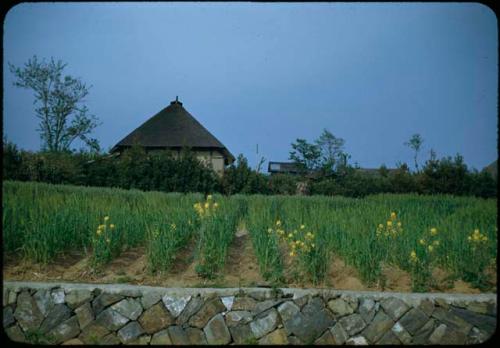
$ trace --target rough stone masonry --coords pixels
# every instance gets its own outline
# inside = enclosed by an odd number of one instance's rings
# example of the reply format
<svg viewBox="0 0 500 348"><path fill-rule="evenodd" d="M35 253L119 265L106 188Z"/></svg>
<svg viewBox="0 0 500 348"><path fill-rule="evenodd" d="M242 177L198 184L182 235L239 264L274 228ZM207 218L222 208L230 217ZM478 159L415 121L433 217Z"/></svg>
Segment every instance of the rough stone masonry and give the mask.
<svg viewBox="0 0 500 348"><path fill-rule="evenodd" d="M3 282L3 325L5 334L13 341L43 344L149 344L153 345L208 344L287 344L298 345L309 344L354 345L377 344L475 344L488 340L496 330L496 294L482 294L478 295L359 292L321 289L292 289L238 288L222 289L166 288L142 286L59 283Z"/></svg>

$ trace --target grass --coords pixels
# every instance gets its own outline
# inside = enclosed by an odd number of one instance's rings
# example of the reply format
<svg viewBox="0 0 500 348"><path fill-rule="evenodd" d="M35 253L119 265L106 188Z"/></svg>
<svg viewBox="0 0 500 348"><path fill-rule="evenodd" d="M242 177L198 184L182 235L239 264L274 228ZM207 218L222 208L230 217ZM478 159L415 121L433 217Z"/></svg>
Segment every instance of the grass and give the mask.
<svg viewBox="0 0 500 348"><path fill-rule="evenodd" d="M5 253L19 254L35 262L50 263L56 256L69 251L90 250L94 267L100 267L131 247L146 246L149 271L161 272L169 269L179 250L195 241L194 260L198 274L208 279L217 279L224 265L237 225L244 224L249 233L262 277L274 284L282 283L292 275L299 279L320 283L324 280L335 254L357 269L364 283L373 284L382 280L381 264L391 264L411 273L414 291L426 291L432 284L432 269L439 267L449 272L453 279L462 279L481 289L488 289L489 281L486 271L489 267L496 267L497 229L496 199L486 199L441 195L433 196L381 194L364 198L239 195L224 197L216 195L207 200L200 194L188 194L149 192L104 188L92 188L6 181L3 185L3 242ZM315 247L308 251L299 245L313 242L306 238L307 231L313 234ZM279 229L293 234L291 238L284 238L277 233ZM298 244L293 250L291 242Z"/></svg>

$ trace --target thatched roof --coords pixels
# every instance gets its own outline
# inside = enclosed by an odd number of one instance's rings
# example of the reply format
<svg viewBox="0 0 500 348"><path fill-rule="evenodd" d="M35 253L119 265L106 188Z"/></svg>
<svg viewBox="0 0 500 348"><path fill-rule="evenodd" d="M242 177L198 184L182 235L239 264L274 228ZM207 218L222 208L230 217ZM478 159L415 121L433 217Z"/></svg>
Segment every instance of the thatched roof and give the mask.
<svg viewBox="0 0 500 348"><path fill-rule="evenodd" d="M222 152L225 158L226 165L234 161L234 157L220 141L214 136L189 113L177 99L171 102L169 106L163 109L129 134L120 141L112 148L111 152L119 151L121 149L129 147L135 144L151 149L153 148L158 149L164 148L173 149L178 149L186 147L196 150L218 150Z"/></svg>

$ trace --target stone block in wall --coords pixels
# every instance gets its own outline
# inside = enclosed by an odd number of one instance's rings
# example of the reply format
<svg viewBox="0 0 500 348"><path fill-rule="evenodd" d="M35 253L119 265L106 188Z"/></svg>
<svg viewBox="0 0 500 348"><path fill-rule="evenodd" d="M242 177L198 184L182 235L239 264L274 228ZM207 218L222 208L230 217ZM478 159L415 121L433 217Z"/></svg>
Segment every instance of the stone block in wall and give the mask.
<svg viewBox="0 0 500 348"><path fill-rule="evenodd" d="M54 303L55 304L61 304L65 303L65 294L64 289L58 288L54 288L56 289L51 290L51 296Z"/></svg>
<svg viewBox="0 0 500 348"><path fill-rule="evenodd" d="M75 338L80 332L78 321L76 316L74 316L61 323L53 329L47 333L47 338L48 336L51 344L59 344L64 342L72 338Z"/></svg>
<svg viewBox="0 0 500 348"><path fill-rule="evenodd" d="M79 324L81 329L83 329L94 320L94 314L91 306L89 302L87 302L75 309L75 313L77 316Z"/></svg>
<svg viewBox="0 0 500 348"><path fill-rule="evenodd" d="M394 333L392 330L387 330L382 336L375 344L380 345L401 345L402 343Z"/></svg>
<svg viewBox="0 0 500 348"><path fill-rule="evenodd" d="M154 334L150 342L151 345L172 345L172 342L169 336L168 330L166 329L164 329Z"/></svg>
<svg viewBox="0 0 500 348"><path fill-rule="evenodd" d="M208 343L203 330L189 327L185 329L186 336L187 336L190 343L190 344L195 345L205 345Z"/></svg>
<svg viewBox="0 0 500 348"><path fill-rule="evenodd" d="M147 310L142 313L138 320L143 328L148 334L152 334L161 330L165 328L174 323L174 321L170 314L164 306L163 302L159 302Z"/></svg>
<svg viewBox="0 0 500 348"><path fill-rule="evenodd" d="M202 300L201 296L195 296L197 297L192 297L190 301L189 301L184 309L176 319L176 324L178 325L182 325L188 322L191 317L201 309L204 303L203 298Z"/></svg>
<svg viewBox="0 0 500 348"><path fill-rule="evenodd" d="M6 328L10 326L15 323L15 319L14 317L12 308L9 306L3 308L3 327Z"/></svg>
<svg viewBox="0 0 500 348"><path fill-rule="evenodd" d="M288 343L286 333L284 329L277 329L258 340L258 344L261 345L285 345Z"/></svg>
<svg viewBox="0 0 500 348"><path fill-rule="evenodd" d="M398 322L396 322L391 329L391 330L394 334L399 340L402 344L407 345L411 344L412 340L412 337L404 327Z"/></svg>
<svg viewBox="0 0 500 348"><path fill-rule="evenodd" d="M336 343L336 342L330 330L326 330L314 343L316 345L335 345Z"/></svg>
<svg viewBox="0 0 500 348"><path fill-rule="evenodd" d="M414 335L420 328L424 326L429 319L428 315L427 317L424 312L417 308L412 308L405 314L401 318L398 322L411 334Z"/></svg>
<svg viewBox="0 0 500 348"><path fill-rule="evenodd" d="M174 325L175 326L172 326L168 327L168 333L173 345L188 345L190 344L189 339L186 334L186 333L182 327Z"/></svg>
<svg viewBox="0 0 500 348"><path fill-rule="evenodd" d="M249 324L244 324L246 325L239 325L234 327L230 327L229 330L235 344L244 344L249 341L251 341L255 339L255 337L251 329Z"/></svg>
<svg viewBox="0 0 500 348"><path fill-rule="evenodd" d="M61 345L82 345L84 344L81 340L77 338L72 338L74 339L71 339L62 343Z"/></svg>
<svg viewBox="0 0 500 348"><path fill-rule="evenodd" d="M420 345L428 344L428 339L438 324L436 320L432 319L430 319L423 327L418 330L416 334L412 337L411 344Z"/></svg>
<svg viewBox="0 0 500 348"><path fill-rule="evenodd" d="M492 316L496 316L496 306L494 303L488 302L483 301L483 302L476 301L472 301L472 302L467 303L466 308L467 310L481 314L489 315Z"/></svg>
<svg viewBox="0 0 500 348"><path fill-rule="evenodd" d="M215 345L221 345L228 344L231 340L231 336L229 330L226 325L223 316L220 314L216 314L207 324L203 330L205 334L208 344Z"/></svg>
<svg viewBox="0 0 500 348"><path fill-rule="evenodd" d="M6 334L8 338L15 342L26 342L26 339L24 334L19 325L15 325L4 329Z"/></svg>
<svg viewBox="0 0 500 348"><path fill-rule="evenodd" d="M237 311L252 311L254 310L257 303L258 302L254 299L250 297L246 296L241 296L243 297L235 297L232 308L232 310Z"/></svg>
<svg viewBox="0 0 500 348"><path fill-rule="evenodd" d="M360 303L358 308L358 312L366 323L369 323L374 317L380 306L380 304L372 299L368 298L364 298L360 300Z"/></svg>
<svg viewBox="0 0 500 348"><path fill-rule="evenodd" d="M246 324L252 321L253 317L251 313L247 311L230 311L225 314L225 321L227 326L230 327L236 326L242 324Z"/></svg>
<svg viewBox="0 0 500 348"><path fill-rule="evenodd" d="M428 299L423 299L417 308L419 309L429 317L431 316L434 310L434 303L432 300Z"/></svg>
<svg viewBox="0 0 500 348"><path fill-rule="evenodd" d="M280 315L282 322L284 322L291 319L300 312L300 307L296 305L293 301L286 301L277 307L278 312Z"/></svg>
<svg viewBox="0 0 500 348"><path fill-rule="evenodd" d="M451 307L450 312L457 316L461 318L468 323L492 335L495 330L497 321L495 317L490 316L481 314L468 310L459 308ZM464 331L466 335L469 333Z"/></svg>
<svg viewBox="0 0 500 348"><path fill-rule="evenodd" d="M401 316L407 312L410 308L405 302L400 299L394 297L390 297L381 301L380 304L386 313L395 321L397 321Z"/></svg>
<svg viewBox="0 0 500 348"><path fill-rule="evenodd" d="M264 313L250 323L250 327L252 331L254 336L258 339L262 337L277 328L279 322L278 313L275 308L271 308L270 310Z"/></svg>
<svg viewBox="0 0 500 348"><path fill-rule="evenodd" d="M390 331L394 324L394 321L382 310L380 310L366 328L362 332L362 336L366 338L369 342L374 343L378 342L387 331Z"/></svg>
<svg viewBox="0 0 500 348"><path fill-rule="evenodd" d="M330 331L333 337L335 346L336 345L340 345L344 344L349 337L348 333L345 330L339 323L336 323L331 329L330 327Z"/></svg>
<svg viewBox="0 0 500 348"><path fill-rule="evenodd" d="M168 294L162 298L162 300L165 306L168 310L173 318L177 318L185 308L188 303L191 299L191 295L181 296L176 296Z"/></svg>
<svg viewBox="0 0 500 348"><path fill-rule="evenodd" d="M14 291L9 291L9 293L7 303L8 305L15 306L17 301L17 293Z"/></svg>
<svg viewBox="0 0 500 348"><path fill-rule="evenodd" d="M338 299L330 300L328 303L328 307L333 313L335 318L338 318L354 313L354 311L352 307L347 302L340 298L336 298Z"/></svg>
<svg viewBox="0 0 500 348"><path fill-rule="evenodd" d="M346 345L368 345L368 343L365 337L361 336L350 337L346 342Z"/></svg>
<svg viewBox="0 0 500 348"><path fill-rule="evenodd" d="M93 293L91 290L87 289L71 289L66 292L65 301L68 306L72 309L74 309L87 302L91 301L93 297Z"/></svg>
<svg viewBox="0 0 500 348"><path fill-rule="evenodd" d="M163 295L161 292L155 291L149 291L143 293L141 299L140 299L142 306L145 310L149 309L152 306L157 303L162 299Z"/></svg>
<svg viewBox="0 0 500 348"><path fill-rule="evenodd" d="M450 310L446 310L441 307L437 307L433 312L432 316L456 331L462 332L467 336L470 330L471 330L473 325L469 323L459 316L454 313L454 312Z"/></svg>
<svg viewBox="0 0 500 348"><path fill-rule="evenodd" d="M366 323L365 323L360 314L356 313L342 318L338 321L343 328L348 334L350 336L352 336L360 332L366 327Z"/></svg>
<svg viewBox="0 0 500 348"><path fill-rule="evenodd" d="M17 302L16 309L14 313L15 318L19 324L23 331L34 331L38 329L44 319L43 315L38 308L34 300L28 291L22 291L17 298Z"/></svg>
<svg viewBox="0 0 500 348"><path fill-rule="evenodd" d="M491 337L492 337L492 334L489 334L475 327L473 327L470 332L466 342L467 345L478 344L485 342Z"/></svg>
<svg viewBox="0 0 500 348"><path fill-rule="evenodd" d="M119 339L115 333L110 333L98 339L96 344L101 345L118 345L121 343Z"/></svg>
<svg viewBox="0 0 500 348"><path fill-rule="evenodd" d="M110 308L131 320L135 320L143 313L143 309L139 301L132 298L126 298L114 304Z"/></svg>
<svg viewBox="0 0 500 348"><path fill-rule="evenodd" d="M139 323L135 321L131 321L117 332L117 336L119 339L121 343L126 344L132 342L144 333L143 329Z"/></svg>
<svg viewBox="0 0 500 348"><path fill-rule="evenodd" d="M103 292L95 298L92 302L92 308L94 312L95 316L101 313L105 308L125 298L121 295L112 293Z"/></svg>
<svg viewBox="0 0 500 348"><path fill-rule="evenodd" d="M130 321L130 319L122 315L116 311L111 308L107 308L98 315L97 314L95 322L105 327L111 331L115 331L121 328Z"/></svg>
<svg viewBox="0 0 500 348"><path fill-rule="evenodd" d="M284 302L284 300L265 300L261 302L257 302L257 303L254 308L251 312L254 316L256 316L263 312Z"/></svg>
<svg viewBox="0 0 500 348"><path fill-rule="evenodd" d="M293 335L297 337L302 341L306 343L312 343L316 339L328 328L334 325L335 322L331 313L327 309L323 307L319 301L311 301L305 305L301 312L296 314L292 319L283 322L284 327L288 335Z"/></svg>
<svg viewBox="0 0 500 348"><path fill-rule="evenodd" d="M200 329L205 327L209 320L215 316L215 315L224 311L225 307L219 298L214 298L214 299L207 301L197 313L193 315L189 321L189 325Z"/></svg>
<svg viewBox="0 0 500 348"><path fill-rule="evenodd" d="M50 311L55 305L55 304L50 292L47 290L45 290L41 289L43 290L38 290L33 296L33 298L43 316L46 317Z"/></svg>
<svg viewBox="0 0 500 348"><path fill-rule="evenodd" d="M99 341L101 339L107 335L110 334L110 330L105 327L94 321L93 321L84 328L78 337L80 340L86 344L97 344Z"/></svg>
<svg viewBox="0 0 500 348"><path fill-rule="evenodd" d="M71 314L71 310L64 304L57 304L52 307L47 316L43 321L40 327L40 333L46 333L54 328L62 322L70 318Z"/></svg>

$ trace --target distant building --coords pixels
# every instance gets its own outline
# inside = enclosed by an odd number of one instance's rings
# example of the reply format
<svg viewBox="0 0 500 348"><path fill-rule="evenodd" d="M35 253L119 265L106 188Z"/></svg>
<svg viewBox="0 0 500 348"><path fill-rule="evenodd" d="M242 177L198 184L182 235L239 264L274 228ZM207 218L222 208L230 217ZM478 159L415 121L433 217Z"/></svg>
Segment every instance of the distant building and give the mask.
<svg viewBox="0 0 500 348"><path fill-rule="evenodd" d="M111 149L111 153L119 153L125 149L137 144L143 147L148 151L157 150L170 150L179 155L182 148L190 148L201 161L220 175L223 174L225 166L234 162L235 158L223 144L205 128L183 107L181 103L176 96L176 100L171 102L169 106L163 109L129 134L120 141Z"/></svg>
<svg viewBox="0 0 500 348"><path fill-rule="evenodd" d="M300 173L300 171L296 164L293 162L271 162L271 160L268 164L268 172L272 174L282 173L283 174L296 174Z"/></svg>

